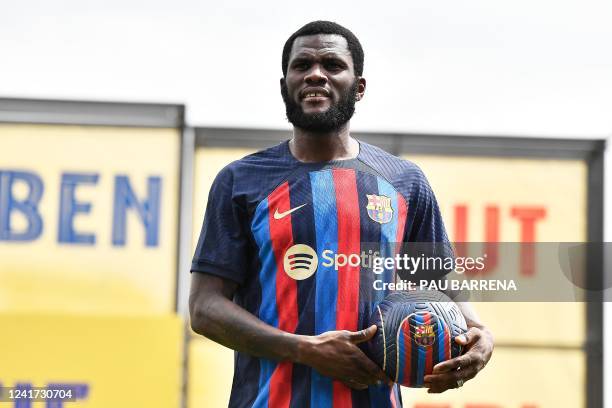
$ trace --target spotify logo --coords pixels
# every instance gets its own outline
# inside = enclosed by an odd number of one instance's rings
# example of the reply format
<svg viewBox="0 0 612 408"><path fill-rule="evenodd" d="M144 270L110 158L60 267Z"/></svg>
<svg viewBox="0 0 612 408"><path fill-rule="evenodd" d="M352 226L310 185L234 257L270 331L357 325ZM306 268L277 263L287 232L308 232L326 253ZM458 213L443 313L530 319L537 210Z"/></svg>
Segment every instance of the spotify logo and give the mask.
<svg viewBox="0 0 612 408"><path fill-rule="evenodd" d="M303 244L296 244L291 247L285 252L283 264L285 272L292 278L295 280L303 280L312 276L317 269L318 263L318 257L315 251L310 246Z"/></svg>

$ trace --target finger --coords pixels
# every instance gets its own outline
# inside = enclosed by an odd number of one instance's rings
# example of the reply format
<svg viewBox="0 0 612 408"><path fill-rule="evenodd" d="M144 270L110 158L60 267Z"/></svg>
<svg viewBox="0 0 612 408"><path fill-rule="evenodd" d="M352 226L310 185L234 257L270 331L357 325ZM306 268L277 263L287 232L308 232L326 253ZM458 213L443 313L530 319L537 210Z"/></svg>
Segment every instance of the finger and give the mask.
<svg viewBox="0 0 612 408"><path fill-rule="evenodd" d="M430 385L427 392L430 394L435 394L444 392L450 389L454 388L454 387L447 383L430 383Z"/></svg>
<svg viewBox="0 0 612 408"><path fill-rule="evenodd" d="M480 370L475 367L470 368L472 369L466 370L466 374L464 378L463 377L464 382L466 382L472 379L477 375Z"/></svg>
<svg viewBox="0 0 612 408"><path fill-rule="evenodd" d="M352 375L354 376L353 381L359 384L368 385L375 384L378 380L378 379L364 372L365 373L353 373Z"/></svg>
<svg viewBox="0 0 612 408"><path fill-rule="evenodd" d="M455 342L463 346L473 343L479 339L481 335L481 330L475 327L471 327L467 332L455 337Z"/></svg>
<svg viewBox="0 0 612 408"><path fill-rule="evenodd" d="M438 364L433 368L432 372L436 374L441 373L450 372L455 370L459 367L463 368L467 368L477 360L473 357L472 353L468 352L468 353L450 360Z"/></svg>
<svg viewBox="0 0 612 408"><path fill-rule="evenodd" d="M363 368L366 373L370 376L373 381L370 383L374 383L380 381L390 386L394 384L392 380L388 377L384 371L360 350L359 349L360 359L360 364Z"/></svg>
<svg viewBox="0 0 612 408"><path fill-rule="evenodd" d="M464 346L468 343L467 336L464 334L455 337L455 342L463 346Z"/></svg>
<svg viewBox="0 0 612 408"><path fill-rule="evenodd" d="M388 383L388 379L383 375L379 374L379 372L367 369L363 368L357 368L353 375L357 381L363 384L371 385L382 382Z"/></svg>
<svg viewBox="0 0 612 408"><path fill-rule="evenodd" d="M394 382L387 376L385 372L379 369L378 368L378 373L376 379L377 377L378 381L383 383L391 387L394 385Z"/></svg>
<svg viewBox="0 0 612 408"><path fill-rule="evenodd" d="M433 374L438 374L448 372L452 370L450 363L449 362L452 360L448 360L445 362L436 364L433 368L432 371ZM442 364L444 363L448 363L450 364Z"/></svg>
<svg viewBox="0 0 612 408"><path fill-rule="evenodd" d="M355 344L357 344L370 340L374 335L376 332L377 328L376 324L371 326L365 329L355 332L351 332L350 336L350 340Z"/></svg>
<svg viewBox="0 0 612 408"><path fill-rule="evenodd" d="M352 379L362 384L370 385L384 380L380 376L378 372L379 368L374 364L374 368L368 366L363 360L368 359L364 356L365 357L355 364L353 369L350 375Z"/></svg>
<svg viewBox="0 0 612 408"><path fill-rule="evenodd" d="M437 394L455 388L460 388L456 380L454 381L445 382L437 383L431 383L427 392L431 394ZM463 379L464 384L473 378L476 374L475 373Z"/></svg>
<svg viewBox="0 0 612 408"><path fill-rule="evenodd" d="M477 367L473 365L468 368L440 374L434 375L426 375L424 378L424 382L433 384L431 386L447 386L453 389L459 379L464 381L464 383L475 377L478 371Z"/></svg>
<svg viewBox="0 0 612 408"><path fill-rule="evenodd" d="M458 388L457 384L452 385L449 383L444 382L446 383L431 383L429 387L427 393L432 394L441 393L453 388Z"/></svg>
<svg viewBox="0 0 612 408"><path fill-rule="evenodd" d="M345 381L342 381L344 385L345 385L350 388L360 390L367 389L368 387L367 385L359 383L360 382L349 380Z"/></svg>

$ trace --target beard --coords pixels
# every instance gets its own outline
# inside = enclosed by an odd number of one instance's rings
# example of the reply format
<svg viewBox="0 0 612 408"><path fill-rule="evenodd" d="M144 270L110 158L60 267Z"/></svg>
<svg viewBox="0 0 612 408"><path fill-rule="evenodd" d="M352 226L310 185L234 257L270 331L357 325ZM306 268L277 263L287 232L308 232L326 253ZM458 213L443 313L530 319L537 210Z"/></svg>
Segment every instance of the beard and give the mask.
<svg viewBox="0 0 612 408"><path fill-rule="evenodd" d="M356 94L358 87L357 77L350 88L342 95L337 103L331 105L326 111L319 113L305 114L300 104L295 102L289 95L286 83L282 83L281 92L286 109L287 120L296 127L318 133L329 132L337 129L349 121L355 112Z"/></svg>

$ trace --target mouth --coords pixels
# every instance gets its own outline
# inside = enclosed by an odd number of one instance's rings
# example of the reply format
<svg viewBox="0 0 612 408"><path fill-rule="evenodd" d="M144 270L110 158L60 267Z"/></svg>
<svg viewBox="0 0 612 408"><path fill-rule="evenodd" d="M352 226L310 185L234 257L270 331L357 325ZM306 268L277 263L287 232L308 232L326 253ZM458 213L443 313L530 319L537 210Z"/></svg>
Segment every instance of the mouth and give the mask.
<svg viewBox="0 0 612 408"><path fill-rule="evenodd" d="M313 102L317 102L326 100L330 98L330 92L323 88L314 89L312 88L307 88L300 93L300 96L303 101Z"/></svg>

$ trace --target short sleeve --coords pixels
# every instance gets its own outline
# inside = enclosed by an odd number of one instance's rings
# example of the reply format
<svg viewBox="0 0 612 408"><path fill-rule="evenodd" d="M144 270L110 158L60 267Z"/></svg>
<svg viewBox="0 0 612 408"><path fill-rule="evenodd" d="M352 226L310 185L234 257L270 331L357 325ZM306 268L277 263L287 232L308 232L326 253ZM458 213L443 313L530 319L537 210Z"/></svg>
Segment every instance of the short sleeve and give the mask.
<svg viewBox="0 0 612 408"><path fill-rule="evenodd" d="M408 213L406 229L404 240L406 245L405 252L412 253L417 253L424 257L438 260L440 262L432 262L430 267L418 271L409 277L412 281L440 279L450 272L449 265L446 260L453 262L454 252L448 237L437 201L428 181L419 167L415 168L408 204Z"/></svg>
<svg viewBox="0 0 612 408"><path fill-rule="evenodd" d="M448 239L444 224L437 201L428 181L421 169L417 167L413 176L414 178L409 196L408 211L408 215L405 238L407 242L421 242L448 243Z"/></svg>
<svg viewBox="0 0 612 408"><path fill-rule="evenodd" d="M191 267L191 271L206 273L233 280L239 284L243 284L247 273L248 241L249 243L246 226L246 212L235 192L234 177L230 167L226 167L217 175L210 190L204 219Z"/></svg>

